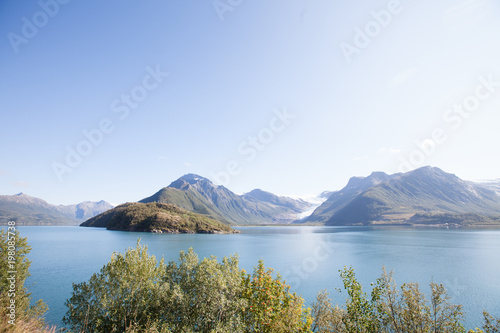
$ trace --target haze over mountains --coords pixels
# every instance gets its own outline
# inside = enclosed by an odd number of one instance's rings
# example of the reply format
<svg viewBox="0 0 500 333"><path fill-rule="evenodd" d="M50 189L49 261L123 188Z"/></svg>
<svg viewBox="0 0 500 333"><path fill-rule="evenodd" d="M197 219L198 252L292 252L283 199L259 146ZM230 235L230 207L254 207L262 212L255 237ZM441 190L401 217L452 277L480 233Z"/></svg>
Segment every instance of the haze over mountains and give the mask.
<svg viewBox="0 0 500 333"><path fill-rule="evenodd" d="M78 204L70 205L52 205L41 199L27 195L23 193L13 195L0 195L0 224L5 224L9 221L15 220L18 225L77 225L84 221L109 209L114 207L105 201L94 202L86 201Z"/></svg>
<svg viewBox="0 0 500 333"><path fill-rule="evenodd" d="M483 181L476 183L479 185L487 188L496 192L496 194L500 196L500 179L496 179L498 180L493 180Z"/></svg>
<svg viewBox="0 0 500 333"><path fill-rule="evenodd" d="M446 223L461 225L479 224L484 225L500 223L500 180L477 183L463 180L454 175L433 167L424 167L409 172L390 175L383 172L374 172L366 177L352 177L344 188L338 191L325 191L318 197L329 198L316 208L311 203L304 200L280 196L258 189L239 195L222 186L216 185L206 178L193 174L186 174L152 195L138 202L143 203L170 204L194 213L201 214L229 225L250 225L304 223L320 225L363 225L386 224L442 224ZM0 223L4 224L9 220L15 219L20 224L45 225L78 224L114 207L106 202L85 202L75 205L61 206L50 205L46 201L20 193L12 196L0 196Z"/></svg>
<svg viewBox="0 0 500 333"><path fill-rule="evenodd" d="M489 224L498 222L497 218L500 214L500 197L494 190L495 185L476 183L464 181L452 174L447 173L438 168L424 167L402 174L388 175L382 172L375 172L366 178L353 177L343 189L334 193L303 222L314 222L329 225L352 225L386 223L438 223L440 216L448 222L462 224L468 221Z"/></svg>

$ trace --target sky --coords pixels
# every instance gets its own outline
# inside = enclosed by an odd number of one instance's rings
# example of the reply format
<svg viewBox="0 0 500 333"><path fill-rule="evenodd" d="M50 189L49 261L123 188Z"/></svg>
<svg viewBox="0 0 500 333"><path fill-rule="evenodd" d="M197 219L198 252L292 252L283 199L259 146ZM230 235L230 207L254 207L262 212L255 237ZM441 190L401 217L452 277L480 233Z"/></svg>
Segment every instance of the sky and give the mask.
<svg viewBox="0 0 500 333"><path fill-rule="evenodd" d="M117 204L146 198L186 173L196 173L241 194L258 188L281 195L308 196L342 188L352 176L368 176L372 171L404 172L429 164L468 180L499 179L500 105L500 2L491 0L390 0L386 1L310 0L208 0L158 1L5 0L0 3L0 194L26 193L58 205L103 200Z"/></svg>

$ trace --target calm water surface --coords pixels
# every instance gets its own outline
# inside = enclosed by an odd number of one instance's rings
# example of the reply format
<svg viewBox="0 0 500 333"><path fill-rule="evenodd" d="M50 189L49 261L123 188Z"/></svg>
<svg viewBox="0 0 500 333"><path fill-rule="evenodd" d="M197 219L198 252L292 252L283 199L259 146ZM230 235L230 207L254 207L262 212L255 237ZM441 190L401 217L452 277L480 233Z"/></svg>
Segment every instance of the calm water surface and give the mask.
<svg viewBox="0 0 500 333"><path fill-rule="evenodd" d="M303 296L308 304L313 302L318 291L328 288L331 297L343 303L343 297L334 290L342 287L338 270L350 265L354 267L358 278L366 288L380 276L383 266L395 272L394 276L398 285L411 281L419 282L423 289L428 292L428 283L432 281L445 284L453 302L463 304L467 315L467 328L478 326L482 323L482 310L486 309L493 315L500 317L500 230L456 230L396 228L338 227L241 227L242 234L224 235L186 234L157 234L111 231L95 228L63 227L19 227L22 236L27 236L32 249L29 257L32 261L31 274L27 284L30 288L34 300L43 299L50 309L46 320L52 324L59 324L66 311L64 303L71 295L73 282L87 281L94 272L98 272L110 259L112 253L116 251L122 252L129 247L135 247L138 238L148 245L150 253L169 261L178 259L179 251L193 247L200 257L214 255L221 258L238 252L241 267L250 272L260 258L264 259L266 266L274 268L282 274L297 292Z"/></svg>

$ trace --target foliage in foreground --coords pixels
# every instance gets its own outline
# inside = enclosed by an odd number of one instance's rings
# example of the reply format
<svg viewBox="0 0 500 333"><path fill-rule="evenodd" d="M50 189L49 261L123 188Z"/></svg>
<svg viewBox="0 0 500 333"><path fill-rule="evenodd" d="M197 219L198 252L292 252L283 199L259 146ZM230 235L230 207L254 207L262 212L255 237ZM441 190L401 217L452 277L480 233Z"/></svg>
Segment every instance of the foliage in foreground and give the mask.
<svg viewBox="0 0 500 333"><path fill-rule="evenodd" d="M74 285L73 296L66 303L69 309L63 321L76 332L146 332L151 333L174 332L389 332L466 332L462 324L464 314L460 305L451 304L443 285L431 283L431 297L429 302L416 283L407 283L398 288L389 272L384 271L373 287L370 295L364 292L352 268L346 268L340 273L347 295L344 307L333 306L326 291L319 293L312 310L304 308L303 299L290 291L290 287L260 260L252 275L239 269L237 256L226 257L220 263L213 257L200 260L191 248L188 252L181 252L179 263L158 261L147 253L147 248L138 243L136 249L130 249L123 254L115 253L110 262L87 282ZM57 328L46 328L42 317L48 307L41 301L30 307L30 294L25 286L25 281L29 274L30 261L25 257L31 250L26 238L19 237L19 232L1 229L0 237L0 333L55 333ZM469 333L500 333L500 320L484 312L484 323L482 329L470 330ZM15 290L15 325L9 323L11 312L11 289ZM11 288L9 271L16 270L15 288Z"/></svg>
<svg viewBox="0 0 500 333"><path fill-rule="evenodd" d="M224 332L309 332L312 321L309 311L303 307L303 299L295 294L291 294L287 285L261 262L251 275L239 269L237 256L226 257L219 263L215 257L207 258L200 261L192 249L180 253L179 263L170 262L166 265L163 259L158 262L154 256L148 255L146 246L142 246L138 243L136 248L127 250L125 254L114 254L110 262L103 267L99 273L93 275L89 281L73 285L73 295L66 303L68 310L62 322L79 332Z"/></svg>
<svg viewBox="0 0 500 333"><path fill-rule="evenodd" d="M454 333L467 332L462 323L465 315L461 305L455 305L449 302L450 298L442 284L430 283L431 295L429 302L419 288L418 283L406 283L398 288L392 277L392 273L387 273L385 269L373 287L369 295L362 290L362 286L356 279L353 267L341 270L341 277L348 296L344 308L333 306L326 290L318 294L316 302L312 305L314 318L313 331L323 333L332 332L373 333L377 332L386 333L422 333L427 332ZM477 328L468 332L482 332L491 333L500 332L500 320L492 317L485 311L483 330Z"/></svg>
<svg viewBox="0 0 500 333"><path fill-rule="evenodd" d="M66 303L68 310L63 322L77 332L293 332L398 332L467 332L462 324L464 313L460 305L451 304L443 285L431 283L431 297L428 301L416 283L407 283L397 288L391 274L385 271L373 286L370 295L364 292L352 268L345 268L340 274L348 298L343 307L333 306L326 291L319 293L312 310L304 308L304 300L290 291L290 287L260 260L252 275L239 268L237 256L226 257L219 263L215 257L206 258L200 261L191 248L188 252L180 252L179 263L158 261L147 253L147 248L138 243L137 247L128 250L123 254L114 254L110 262L87 282L74 285L73 295ZM485 322L482 329L468 332L487 333L500 332L500 321L485 313Z"/></svg>
<svg viewBox="0 0 500 333"><path fill-rule="evenodd" d="M29 270L31 263L26 256L31 251L31 247L27 244L27 238L20 237L19 232L13 227L0 230L0 319L0 332L49 332L44 323L42 316L47 311L47 307L42 301L38 301L34 306L30 306L30 294L25 285L26 278L30 275Z"/></svg>

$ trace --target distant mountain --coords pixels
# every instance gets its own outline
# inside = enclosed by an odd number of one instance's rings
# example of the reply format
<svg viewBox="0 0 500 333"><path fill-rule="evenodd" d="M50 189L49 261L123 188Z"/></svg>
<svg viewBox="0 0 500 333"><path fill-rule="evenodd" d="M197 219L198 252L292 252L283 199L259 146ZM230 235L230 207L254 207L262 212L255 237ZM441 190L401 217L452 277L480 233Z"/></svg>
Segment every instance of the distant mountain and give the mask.
<svg viewBox="0 0 500 333"><path fill-rule="evenodd" d="M311 216L307 218L304 222L318 222L323 223L327 221L340 210L350 203L354 198L370 188L394 177L382 172L373 172L369 177L352 177L344 188L339 191L323 192L322 195L326 193L328 195L328 199L313 212Z"/></svg>
<svg viewBox="0 0 500 333"><path fill-rule="evenodd" d="M27 195L23 193L15 195L0 195L0 224L5 224L9 221L15 220L18 225L77 225L87 218L94 216L113 207L108 203L103 201L97 202L85 202L74 205L52 205L41 199Z"/></svg>
<svg viewBox="0 0 500 333"><path fill-rule="evenodd" d="M486 187L475 183L464 181L452 174L447 173L437 168L424 167L402 174L388 175L384 173L375 173L365 178L352 178L344 189L334 194L322 205L305 222L323 223L327 225L349 225L391 223L416 223L420 224L433 223L447 219L466 224L469 218L471 223L497 223L496 216L500 216L500 197L492 190Z"/></svg>
<svg viewBox="0 0 500 333"><path fill-rule="evenodd" d="M55 208L65 215L69 216L81 221L84 221L101 213L113 208L113 205L105 201L101 201L97 202L85 201L81 203L72 205L59 205Z"/></svg>
<svg viewBox="0 0 500 333"><path fill-rule="evenodd" d="M498 180L492 180L477 182L476 184L480 186L485 187L488 189L495 191L498 194L496 195L500 195L500 179L496 179Z"/></svg>
<svg viewBox="0 0 500 333"><path fill-rule="evenodd" d="M310 203L300 200L279 196L260 190L255 190L243 195L237 195L223 186L216 185L206 178L193 174L186 174L152 196L139 201L142 203L155 202L172 204L192 212L202 214L229 224L239 225L248 224L267 224L290 223L294 221L298 215L309 207Z"/></svg>
<svg viewBox="0 0 500 333"><path fill-rule="evenodd" d="M326 199L330 198L331 195L339 191L325 191L321 193L319 193L321 194L317 197L322 199Z"/></svg>
<svg viewBox="0 0 500 333"><path fill-rule="evenodd" d="M262 202L277 206L289 208L295 212L301 212L310 205L305 200L298 199L293 199L288 197L278 196L260 189L256 189L243 195L242 198L251 201L257 202Z"/></svg>
<svg viewBox="0 0 500 333"><path fill-rule="evenodd" d="M228 226L220 222L203 215L190 212L172 205L153 202L151 203L126 203L98 215L81 224L81 226L88 227L104 227L109 230L133 231L163 233L231 233L236 232Z"/></svg>

